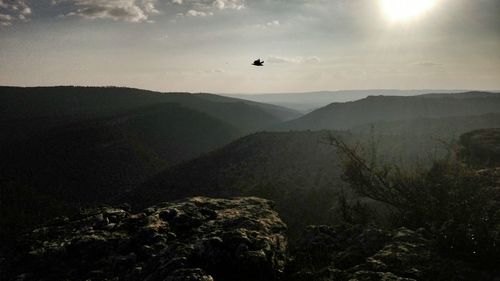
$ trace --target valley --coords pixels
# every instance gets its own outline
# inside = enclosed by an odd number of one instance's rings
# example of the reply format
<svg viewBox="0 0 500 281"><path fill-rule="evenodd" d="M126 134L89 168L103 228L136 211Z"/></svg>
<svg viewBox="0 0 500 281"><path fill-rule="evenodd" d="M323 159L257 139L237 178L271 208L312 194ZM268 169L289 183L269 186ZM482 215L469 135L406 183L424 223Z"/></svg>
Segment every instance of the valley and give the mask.
<svg viewBox="0 0 500 281"><path fill-rule="evenodd" d="M61 87L47 88L18 88L2 87L0 91L0 129L2 133L0 153L3 160L0 168L1 200L1 240L6 241L57 216L73 216L84 210L105 205L120 206L127 203L135 212L153 205L198 196L215 198L258 197L273 200L276 210L288 227L286 233L293 245L308 225L339 225L351 220L356 223L381 220L387 225L389 206L357 191L346 178L346 158L331 139L338 139L356 148L356 153L378 165L397 165L402 171L423 170L434 167L436 162L448 158L457 146L466 148L457 154L478 166L489 155L494 155L498 138L489 129L500 128L500 94L477 92L407 96L373 96L345 103L335 102L304 115L289 108L208 94L160 93L124 88ZM477 140L469 136L481 129L487 137ZM488 166L494 165L496 158L489 158Z"/></svg>

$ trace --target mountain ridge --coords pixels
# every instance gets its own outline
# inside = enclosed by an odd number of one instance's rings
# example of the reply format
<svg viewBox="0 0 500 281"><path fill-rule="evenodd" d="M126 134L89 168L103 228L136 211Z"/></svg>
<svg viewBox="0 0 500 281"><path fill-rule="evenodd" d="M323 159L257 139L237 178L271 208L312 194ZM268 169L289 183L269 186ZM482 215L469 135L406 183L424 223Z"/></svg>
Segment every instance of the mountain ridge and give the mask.
<svg viewBox="0 0 500 281"><path fill-rule="evenodd" d="M251 94L221 94L231 97L240 98L283 106L297 110L301 112L306 113L327 105L333 102L343 102L352 101L364 98L371 95L385 95L408 96L437 93L440 94L465 92L468 90L434 90L430 89L414 90L380 89L370 89L366 90L349 90L327 91L300 92L292 93L273 93Z"/></svg>
<svg viewBox="0 0 500 281"><path fill-rule="evenodd" d="M428 117L434 118L458 116L475 115L500 112L500 94L488 93L481 93L481 96L477 97L477 92L466 93L458 94L458 98L454 98L454 94L443 96L430 95L402 97L403 96L370 96L360 100L353 101L342 103L332 103L296 119L282 123L274 128L278 130L294 130L349 129L356 126L383 121L408 120L417 118Z"/></svg>

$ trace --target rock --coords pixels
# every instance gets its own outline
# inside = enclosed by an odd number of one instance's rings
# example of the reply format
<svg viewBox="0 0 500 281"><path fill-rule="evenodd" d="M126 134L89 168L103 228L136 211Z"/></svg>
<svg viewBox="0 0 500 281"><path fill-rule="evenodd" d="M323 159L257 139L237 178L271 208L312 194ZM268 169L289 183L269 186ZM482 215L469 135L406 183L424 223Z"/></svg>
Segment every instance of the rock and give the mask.
<svg viewBox="0 0 500 281"><path fill-rule="evenodd" d="M180 269L175 271L169 276L164 280L168 281L213 281L215 280L211 277L213 276L208 275L202 270L198 268L194 268L196 269Z"/></svg>
<svg viewBox="0 0 500 281"><path fill-rule="evenodd" d="M355 226L345 227L309 226L299 240L294 250L295 258L288 263L284 279L294 281L310 280L325 281L378 281L447 280L500 280L497 276L489 275L473 269L465 263L440 256L430 240L423 237L421 233L404 228L389 231L373 227L359 227Z"/></svg>
<svg viewBox="0 0 500 281"><path fill-rule="evenodd" d="M71 219L66 218L56 219L51 224L33 231L20 238L18 252L6 264L7 280L132 280L210 281L217 280L268 281L277 280L285 267L287 241L285 236L286 226L272 208L272 202L257 198L215 199L197 197L177 202L167 202L147 208L141 212L132 214L128 205L120 207L103 207L86 211Z"/></svg>
<svg viewBox="0 0 500 281"><path fill-rule="evenodd" d="M362 271L357 271L350 277L349 281L415 281L417 280L413 279L399 277L390 272L384 272Z"/></svg>

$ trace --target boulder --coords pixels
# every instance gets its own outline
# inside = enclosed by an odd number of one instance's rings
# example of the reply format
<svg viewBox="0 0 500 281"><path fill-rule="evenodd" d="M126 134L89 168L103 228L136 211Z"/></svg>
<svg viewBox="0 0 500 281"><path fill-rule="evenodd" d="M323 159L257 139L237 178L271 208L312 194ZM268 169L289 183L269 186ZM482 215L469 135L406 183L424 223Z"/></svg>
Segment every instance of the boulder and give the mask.
<svg viewBox="0 0 500 281"><path fill-rule="evenodd" d="M466 263L442 257L434 246L432 240L426 239L421 233L404 228L393 230L385 230L371 226L340 226L336 227L324 226L309 226L301 237L293 250L294 258L287 266L284 280L297 281L309 280L322 281L376 281L455 280L499 280L497 275L480 271L473 269Z"/></svg>
<svg viewBox="0 0 500 281"><path fill-rule="evenodd" d="M137 280L157 281L164 280L223 281L236 280L269 281L276 280L282 272L285 265L287 241L285 236L286 226L273 209L273 205L270 201L253 197L228 199L213 199L201 197L196 197L177 202L166 202L146 209L138 213L132 213L128 207L104 207L83 212L74 218L58 218L47 225L36 229L20 238L17 253L6 262L2 280Z"/></svg>

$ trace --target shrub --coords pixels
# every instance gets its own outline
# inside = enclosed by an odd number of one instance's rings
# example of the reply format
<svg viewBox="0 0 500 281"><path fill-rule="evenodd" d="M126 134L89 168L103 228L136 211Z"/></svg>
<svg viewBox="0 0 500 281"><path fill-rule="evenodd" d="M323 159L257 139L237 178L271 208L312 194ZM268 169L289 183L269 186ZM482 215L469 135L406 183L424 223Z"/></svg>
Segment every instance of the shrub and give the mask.
<svg viewBox="0 0 500 281"><path fill-rule="evenodd" d="M453 157L442 160L436 160L429 169L417 168L410 170L404 170L395 165L387 164L377 164L376 160L367 161L361 154L359 150L332 136L331 141L345 158L344 165L343 178L353 189L358 195L382 202L394 211L394 226L403 226L413 229L422 228L437 241L437 245L444 253L490 265L496 266L500 260L500 188L495 186L498 182L498 173L485 170L479 172Z"/></svg>

